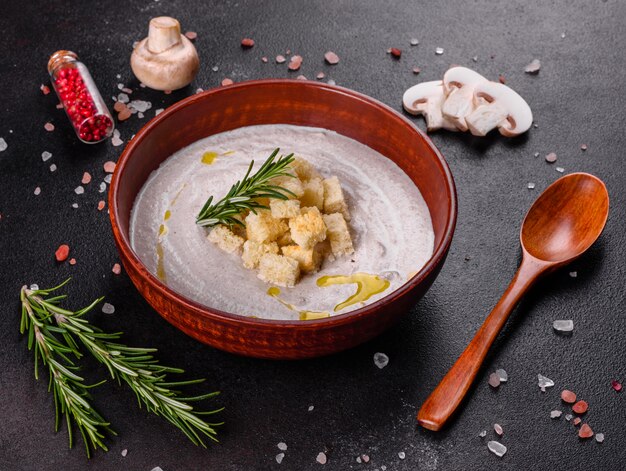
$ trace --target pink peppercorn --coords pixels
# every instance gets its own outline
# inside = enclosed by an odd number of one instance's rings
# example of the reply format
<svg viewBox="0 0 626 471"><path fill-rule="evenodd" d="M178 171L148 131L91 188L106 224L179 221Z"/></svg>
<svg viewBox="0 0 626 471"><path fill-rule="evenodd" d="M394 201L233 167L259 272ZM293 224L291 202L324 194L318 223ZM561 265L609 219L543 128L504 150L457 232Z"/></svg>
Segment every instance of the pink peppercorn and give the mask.
<svg viewBox="0 0 626 471"><path fill-rule="evenodd" d="M103 141L112 135L114 127L112 118L88 70L84 64L77 60L77 55L70 51L61 50L54 53L48 63L48 68L54 88L79 139L86 143L95 143Z"/></svg>

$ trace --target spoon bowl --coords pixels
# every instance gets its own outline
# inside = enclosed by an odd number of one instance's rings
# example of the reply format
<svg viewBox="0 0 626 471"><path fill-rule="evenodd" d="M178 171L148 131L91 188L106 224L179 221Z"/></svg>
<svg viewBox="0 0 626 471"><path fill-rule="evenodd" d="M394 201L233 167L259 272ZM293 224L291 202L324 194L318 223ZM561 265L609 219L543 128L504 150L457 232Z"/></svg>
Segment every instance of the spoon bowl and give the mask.
<svg viewBox="0 0 626 471"><path fill-rule="evenodd" d="M495 339L518 302L540 276L566 264L585 252L599 237L607 221L609 208L609 197L604 183L595 176L583 173L574 173L559 179L547 188L532 205L523 222L520 234L523 255L520 267L503 295L459 358L419 410L417 418L420 425L434 431L440 430L455 411L468 391Z"/></svg>
<svg viewBox="0 0 626 471"><path fill-rule="evenodd" d="M520 234L520 241L525 252L539 260L552 263L565 264L582 254L592 245L602 232L608 216L609 198L607 190L603 182L595 176L584 173L574 173L561 178L548 187L532 205L523 222Z"/></svg>

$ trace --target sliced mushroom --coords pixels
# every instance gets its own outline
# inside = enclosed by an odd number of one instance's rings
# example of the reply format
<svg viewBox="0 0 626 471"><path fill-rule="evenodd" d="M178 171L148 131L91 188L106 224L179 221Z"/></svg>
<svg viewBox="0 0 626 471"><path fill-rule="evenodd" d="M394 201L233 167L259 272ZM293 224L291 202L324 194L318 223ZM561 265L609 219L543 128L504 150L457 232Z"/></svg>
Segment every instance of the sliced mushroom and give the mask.
<svg viewBox="0 0 626 471"><path fill-rule="evenodd" d="M444 75L443 80L443 86L446 97L442 107L442 112L443 116L453 123L460 131L467 131L468 128L464 118L474 110L474 103L473 99L475 85L488 80L484 77L471 69L459 66L450 68Z"/></svg>
<svg viewBox="0 0 626 471"><path fill-rule="evenodd" d="M489 132L497 127L502 135L509 137L516 136L525 132L530 128L533 120L532 111L525 100L513 90L504 84L488 81L477 84L474 89L474 103L476 107L474 111L466 117L466 122L471 133L476 136L484 136Z"/></svg>
<svg viewBox="0 0 626 471"><path fill-rule="evenodd" d="M199 67L199 61L196 49L189 39L181 35L179 22L175 19L170 17L158 17L151 19L149 26L149 36L137 44L131 56L131 67L136 77L143 83L149 87L158 90L175 90L186 86L194 79Z"/></svg>
<svg viewBox="0 0 626 471"><path fill-rule="evenodd" d="M434 131L442 128L453 131L457 131L456 125L444 118L442 114L442 106L445 99L443 84L442 80L437 81L423 82L412 87L406 90L403 96L403 105L406 111L414 115L423 115L426 121L428 131Z"/></svg>

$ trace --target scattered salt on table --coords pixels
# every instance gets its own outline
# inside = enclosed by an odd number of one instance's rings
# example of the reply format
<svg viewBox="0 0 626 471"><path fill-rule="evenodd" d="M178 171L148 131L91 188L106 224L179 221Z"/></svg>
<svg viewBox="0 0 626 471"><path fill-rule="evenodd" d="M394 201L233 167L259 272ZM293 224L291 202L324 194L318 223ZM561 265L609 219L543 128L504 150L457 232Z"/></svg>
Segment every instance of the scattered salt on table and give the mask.
<svg viewBox="0 0 626 471"><path fill-rule="evenodd" d="M80 186L77 186L74 190L74 192L78 195L83 194L85 190L84 191L84 187Z"/></svg>
<svg viewBox="0 0 626 471"><path fill-rule="evenodd" d="M554 382L550 379L540 374L538 374L538 385L541 389L542 392L545 392L546 388L554 386Z"/></svg>
<svg viewBox="0 0 626 471"><path fill-rule="evenodd" d="M484 430L480 432L478 436L482 438L484 438L486 436L487 432L488 431Z"/></svg>
<svg viewBox="0 0 626 471"><path fill-rule="evenodd" d="M286 451L287 449L287 444L284 442L279 442L277 445L278 449L282 451Z"/></svg>
<svg viewBox="0 0 626 471"><path fill-rule="evenodd" d="M327 457L325 453L323 452L321 452L317 455L316 460L317 462L323 465L325 465L327 462Z"/></svg>
<svg viewBox="0 0 626 471"><path fill-rule="evenodd" d="M404 451L402 451L398 453L398 457L403 460L405 459L406 455Z"/></svg>
<svg viewBox="0 0 626 471"><path fill-rule="evenodd" d="M496 441L489 441L487 445L489 450L497 456L501 457L505 455L507 451L507 447L500 443Z"/></svg>
<svg viewBox="0 0 626 471"><path fill-rule="evenodd" d="M598 443L602 443L604 440L604 434L602 433L596 433L596 434L595 438Z"/></svg>
<svg viewBox="0 0 626 471"><path fill-rule="evenodd" d="M444 48L438 47L435 50L435 54L438 55L442 55L444 52Z"/></svg>
<svg viewBox="0 0 626 471"><path fill-rule="evenodd" d="M551 410L550 416L552 419L561 417L562 413L562 411L558 410L553 410L552 412Z"/></svg>
<svg viewBox="0 0 626 471"><path fill-rule="evenodd" d="M285 453L278 453L275 458L277 463L280 464L281 464L283 459L284 459L285 455Z"/></svg>
<svg viewBox="0 0 626 471"><path fill-rule="evenodd" d="M41 189L40 187L36 187L34 191L34 195L37 196L41 193Z"/></svg>
<svg viewBox="0 0 626 471"><path fill-rule="evenodd" d="M495 373L497 374L501 382L507 382L508 380L508 376L507 372L503 369L497 369Z"/></svg>
<svg viewBox="0 0 626 471"><path fill-rule="evenodd" d="M492 387L495 388L499 387L501 382L500 378L497 373L491 373L488 380L488 384Z"/></svg>
<svg viewBox="0 0 626 471"><path fill-rule="evenodd" d="M496 423L495 425L494 423L494 431L500 436L502 436L504 432L502 426Z"/></svg>
<svg viewBox="0 0 626 471"><path fill-rule="evenodd" d="M52 156L51 152L45 151L41 153L42 161L45 162L51 158Z"/></svg>
<svg viewBox="0 0 626 471"><path fill-rule="evenodd" d="M553 327L555 331L560 332L572 332L574 328L574 325L573 320L555 320L553 323Z"/></svg>
<svg viewBox="0 0 626 471"><path fill-rule="evenodd" d="M8 148L8 144L6 142L4 138L0 138L0 152L4 151Z"/></svg>
<svg viewBox="0 0 626 471"><path fill-rule="evenodd" d="M376 366L380 369L384 368L388 365L389 361L389 357L385 354L380 352L378 352L374 354L374 362Z"/></svg>
<svg viewBox="0 0 626 471"><path fill-rule="evenodd" d="M102 312L106 314L113 314L115 311L115 309L113 305L109 303L104 303L104 304L102 307Z"/></svg>

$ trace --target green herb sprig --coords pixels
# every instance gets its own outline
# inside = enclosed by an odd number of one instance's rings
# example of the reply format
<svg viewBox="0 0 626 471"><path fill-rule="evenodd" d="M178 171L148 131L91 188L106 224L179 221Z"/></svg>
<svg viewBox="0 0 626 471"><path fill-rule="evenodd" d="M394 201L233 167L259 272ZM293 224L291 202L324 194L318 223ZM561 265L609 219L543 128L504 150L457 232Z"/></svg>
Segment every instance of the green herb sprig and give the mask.
<svg viewBox="0 0 626 471"><path fill-rule="evenodd" d="M140 407L144 405L147 410L164 418L177 427L196 445L205 446L203 435L216 442L216 427L223 423L210 423L203 420L201 416L216 414L224 408L211 411L196 411L189 403L213 397L220 393L214 392L198 396L186 397L176 388L201 382L205 379L172 382L166 381L168 373L184 373L181 369L160 365L159 360L153 357L154 348L130 347L117 342L123 333L106 333L91 324L83 316L103 299L97 299L81 310L71 312L58 305L65 295L47 297L65 284L68 280L52 289L31 289L23 287L20 294L22 313L20 332L28 332L28 348L35 347L35 375L38 379L39 360L48 367L50 375L50 388L53 392L56 410L55 431L59 426L59 413L65 414L71 448L73 443L72 430L72 418L83 438L89 458L90 448L108 450L103 441L106 432L116 434L89 402L90 396L87 390L103 383L105 381L89 386L85 385L83 378L77 375L78 367L70 357L82 358L79 343L101 363L106 366L112 378L125 383L135 392Z"/></svg>
<svg viewBox="0 0 626 471"><path fill-rule="evenodd" d="M285 200L294 195L290 190L277 185L269 184L272 179L283 176L294 177L289 171L288 167L294 160L294 153L286 156L281 156L275 161L279 151L277 147L254 175L250 176L254 163L254 159L250 164L244 178L233 185L227 195L215 204L212 204L213 196L209 197L196 219L197 225L209 227L221 224L231 227L235 225L245 226L236 216L246 211L251 211L256 214L257 209L270 209L258 201L259 198L271 198Z"/></svg>

